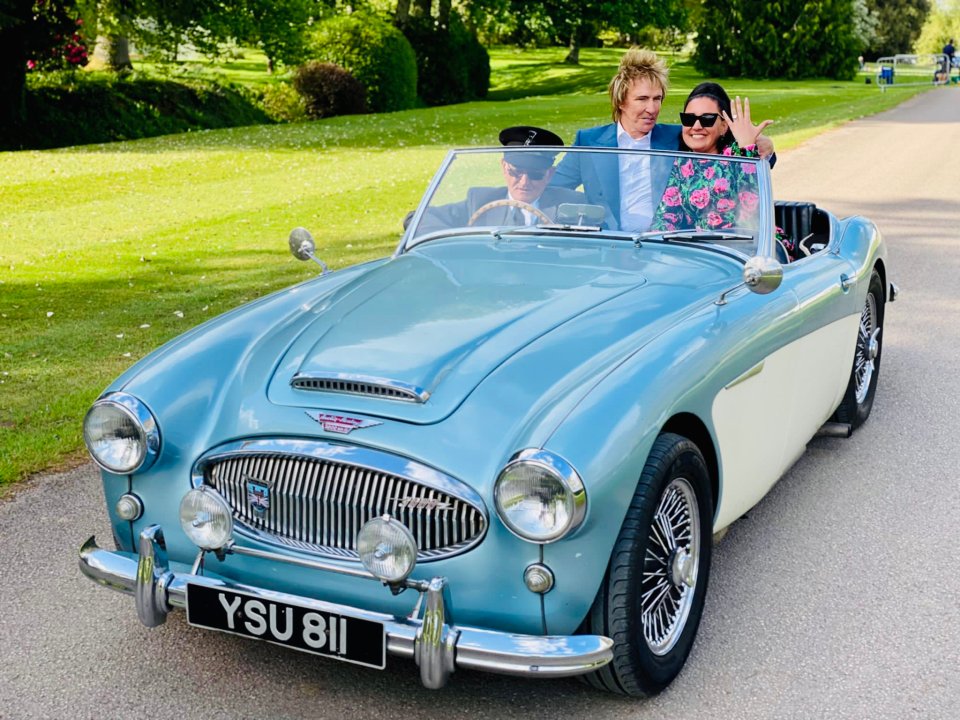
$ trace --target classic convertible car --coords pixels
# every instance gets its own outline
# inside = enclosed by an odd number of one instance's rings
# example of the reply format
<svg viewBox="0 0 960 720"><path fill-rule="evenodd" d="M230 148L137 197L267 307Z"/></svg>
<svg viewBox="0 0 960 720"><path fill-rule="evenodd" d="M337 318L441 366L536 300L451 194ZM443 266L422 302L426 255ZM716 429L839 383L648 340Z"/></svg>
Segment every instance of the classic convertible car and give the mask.
<svg viewBox="0 0 960 720"><path fill-rule="evenodd" d="M80 549L80 568L90 579L133 596L139 620L151 628L181 608L190 624L380 669L391 655L414 660L425 686L438 689L459 668L538 677L581 676L597 688L641 697L660 691L678 675L690 652L705 604L714 538L761 499L819 432L844 437L868 418L877 389L885 305L895 297L882 236L864 217L840 219L809 203L775 203L765 161L650 152L646 160L660 205L641 231L620 215L617 169L640 159L639 151L554 148L547 159L499 149L454 150L446 157L391 257L327 273L226 313L168 343L130 368L93 404L84 421L85 442L100 468L116 549L103 549L92 536ZM688 202L664 185L690 171L725 177ZM309 232L296 228L289 240L294 255L321 263ZM505 187L516 180L522 197L508 197Z"/></svg>

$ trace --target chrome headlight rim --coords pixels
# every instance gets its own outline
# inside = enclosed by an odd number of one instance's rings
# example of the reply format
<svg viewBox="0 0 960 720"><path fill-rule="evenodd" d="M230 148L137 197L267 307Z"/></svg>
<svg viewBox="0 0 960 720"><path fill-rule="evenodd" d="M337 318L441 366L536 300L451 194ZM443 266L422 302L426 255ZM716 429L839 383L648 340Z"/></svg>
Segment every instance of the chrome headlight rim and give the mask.
<svg viewBox="0 0 960 720"><path fill-rule="evenodd" d="M85 443L93 461L102 469L113 474L125 475L147 470L153 465L159 455L161 444L161 438L158 424L150 410L141 400L130 394L122 392L113 392L100 397L86 413L83 423L83 434ZM111 465L98 456L91 444L88 436L87 425L94 413L105 406L110 406L118 410L132 421L137 430L140 449L138 462L127 466Z"/></svg>
<svg viewBox="0 0 960 720"><path fill-rule="evenodd" d="M539 448L529 448L516 452L499 472L494 487L494 503L498 517L507 529L513 534L523 540L539 544L548 544L563 539L580 527L586 515L587 509L587 496L584 484L578 473L569 462L555 453ZM562 527L551 532L536 534L528 531L512 522L508 510L501 505L499 490L500 482L508 471L521 464L533 466L550 474L564 489L570 500L570 513L568 522Z"/></svg>

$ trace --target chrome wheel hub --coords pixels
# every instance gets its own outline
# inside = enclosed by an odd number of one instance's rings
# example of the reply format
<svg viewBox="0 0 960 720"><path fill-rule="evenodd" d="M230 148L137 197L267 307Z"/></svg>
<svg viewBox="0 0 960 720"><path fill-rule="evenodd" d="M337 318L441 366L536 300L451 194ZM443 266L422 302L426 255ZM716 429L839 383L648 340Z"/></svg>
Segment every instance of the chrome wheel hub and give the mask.
<svg viewBox="0 0 960 720"><path fill-rule="evenodd" d="M664 655L672 649L681 635L691 608L698 575L701 533L696 495L688 480L676 477L664 488L650 528L643 565L641 601L641 616L645 642L655 655Z"/></svg>

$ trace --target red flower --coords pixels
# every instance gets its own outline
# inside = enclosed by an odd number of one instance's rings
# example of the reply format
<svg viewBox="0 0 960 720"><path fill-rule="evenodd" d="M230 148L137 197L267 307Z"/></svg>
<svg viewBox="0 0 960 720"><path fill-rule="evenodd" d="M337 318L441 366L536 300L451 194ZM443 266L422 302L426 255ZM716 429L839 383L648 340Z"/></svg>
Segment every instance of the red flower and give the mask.
<svg viewBox="0 0 960 720"><path fill-rule="evenodd" d="M736 204L734 201L728 198L723 198L717 201L717 210L720 212L727 212L735 208Z"/></svg>
<svg viewBox="0 0 960 720"><path fill-rule="evenodd" d="M696 208L701 209L705 208L708 204L710 199L709 192L706 188L699 188L691 193L690 197L690 201Z"/></svg>
<svg viewBox="0 0 960 720"><path fill-rule="evenodd" d="M713 190L715 194L721 194L726 193L729 189L729 183L727 179L721 177L716 180L713 185Z"/></svg>
<svg viewBox="0 0 960 720"><path fill-rule="evenodd" d="M739 193L739 201L744 211L749 213L755 211L757 208L759 199L757 194L749 191L743 191Z"/></svg>
<svg viewBox="0 0 960 720"><path fill-rule="evenodd" d="M681 175L685 178L691 177L694 173L694 169L691 161L689 160L680 167Z"/></svg>
<svg viewBox="0 0 960 720"><path fill-rule="evenodd" d="M704 171L705 178L709 180L714 178L715 173L715 169L712 165Z"/></svg>
<svg viewBox="0 0 960 720"><path fill-rule="evenodd" d="M663 198L663 202L668 206L675 207L681 205L682 199L678 187L672 186L665 191Z"/></svg>
<svg viewBox="0 0 960 720"><path fill-rule="evenodd" d="M711 227L716 227L722 223L723 219L718 213L714 212L709 212L707 219L707 224Z"/></svg>

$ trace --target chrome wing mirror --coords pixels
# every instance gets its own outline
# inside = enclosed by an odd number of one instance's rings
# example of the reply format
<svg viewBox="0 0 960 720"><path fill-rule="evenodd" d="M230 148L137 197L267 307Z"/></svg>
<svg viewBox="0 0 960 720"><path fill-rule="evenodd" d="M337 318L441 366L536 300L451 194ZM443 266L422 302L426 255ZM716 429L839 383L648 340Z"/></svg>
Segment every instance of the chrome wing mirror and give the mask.
<svg viewBox="0 0 960 720"><path fill-rule="evenodd" d="M298 227L292 230L289 236L289 246L291 254L296 258L302 261L311 260L318 264L322 270L321 274L325 274L329 271L326 264L315 256L315 242L310 232L306 228Z"/></svg>
<svg viewBox="0 0 960 720"><path fill-rule="evenodd" d="M720 298L716 301L715 305L725 305L727 295L734 290L745 285L753 292L762 295L769 294L779 287L783 278L783 267L778 261L771 257L755 256L747 260L743 269L743 282L721 294Z"/></svg>

